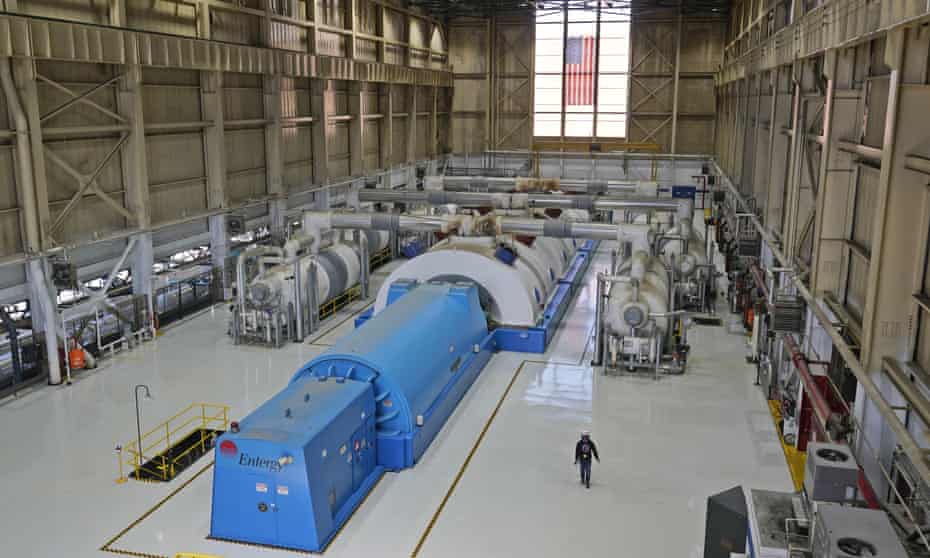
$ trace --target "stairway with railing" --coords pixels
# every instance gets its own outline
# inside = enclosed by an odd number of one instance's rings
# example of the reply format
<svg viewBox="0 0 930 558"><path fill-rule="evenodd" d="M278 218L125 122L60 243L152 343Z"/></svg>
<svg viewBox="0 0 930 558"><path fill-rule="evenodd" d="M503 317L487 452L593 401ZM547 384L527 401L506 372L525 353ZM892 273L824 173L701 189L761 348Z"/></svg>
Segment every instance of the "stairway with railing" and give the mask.
<svg viewBox="0 0 930 558"><path fill-rule="evenodd" d="M150 482L169 482L213 448L215 439L229 427L228 406L208 403L194 403L142 435L140 440L136 439L117 447L119 466L118 483L126 482L129 478Z"/></svg>

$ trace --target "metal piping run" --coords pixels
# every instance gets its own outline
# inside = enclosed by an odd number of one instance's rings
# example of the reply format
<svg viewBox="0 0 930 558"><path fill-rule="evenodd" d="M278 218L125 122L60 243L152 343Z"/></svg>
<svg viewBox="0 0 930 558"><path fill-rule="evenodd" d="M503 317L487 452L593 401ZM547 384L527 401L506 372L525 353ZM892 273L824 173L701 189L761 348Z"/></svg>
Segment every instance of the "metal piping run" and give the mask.
<svg viewBox="0 0 930 558"><path fill-rule="evenodd" d="M615 152L579 152L545 151L495 150L489 150L482 153L489 155L517 156L526 157L542 157L582 159L620 159L652 161L710 162L712 157L705 155L673 154L644 153L626 152L619 151Z"/></svg>
<svg viewBox="0 0 930 558"><path fill-rule="evenodd" d="M901 421L868 373L837 330L833 326L832 321L797 275L793 273L790 277L800 295L804 298L812 312L830 337L835 348L839 351L850 370L858 380L866 396L871 400L895 435L899 443L923 481L930 484L930 467L927 463L924 451L916 442L905 425ZM772 234L766 230L755 214L751 214L749 218L782 266L789 262L779 248ZM745 211L750 211L750 207L715 160L714 165L717 174L732 196Z"/></svg>
<svg viewBox="0 0 930 558"><path fill-rule="evenodd" d="M412 191L395 191L379 189L364 189L359 191L358 198L361 202L421 203L432 205L455 204L463 207L476 208L516 209L541 208L580 209L607 211L612 210L652 210L662 212L675 212L679 219L690 219L693 214L693 202L687 199L625 198L583 194L575 195L448 191L444 190Z"/></svg>
<svg viewBox="0 0 930 558"><path fill-rule="evenodd" d="M766 304L771 314L774 310L771 303L771 297L769 289L765 282L764 274L757 264L753 264L750 268L750 271L758 288L762 289L766 302Z"/></svg>
<svg viewBox="0 0 930 558"><path fill-rule="evenodd" d="M468 192L477 190L494 193L533 192L543 192L556 191L587 194L610 193L633 193L639 195L654 197L658 196L657 183L653 181L620 181L573 179L554 177L545 178L519 177L452 176L451 176L438 175L425 177L425 186L427 190L455 192Z"/></svg>
<svg viewBox="0 0 930 558"><path fill-rule="evenodd" d="M651 230L650 225L621 223L617 224L571 222L567 221L500 217L493 214L476 217L460 215L421 217L384 213L312 211L304 213L304 231L314 239L313 246L318 247L324 234L333 229L348 229L456 233L465 236L490 236L500 234L512 234L536 237L569 238L600 240L613 240L633 243L635 250L648 250Z"/></svg>
<svg viewBox="0 0 930 558"><path fill-rule="evenodd" d="M792 335L786 334L782 337L786 348L790 353L792 361L799 374L806 393L812 404L816 418L815 422L821 431L828 439L832 438L829 433L828 426L833 415L831 408L818 387L808 366L806 358L801 352Z"/></svg>

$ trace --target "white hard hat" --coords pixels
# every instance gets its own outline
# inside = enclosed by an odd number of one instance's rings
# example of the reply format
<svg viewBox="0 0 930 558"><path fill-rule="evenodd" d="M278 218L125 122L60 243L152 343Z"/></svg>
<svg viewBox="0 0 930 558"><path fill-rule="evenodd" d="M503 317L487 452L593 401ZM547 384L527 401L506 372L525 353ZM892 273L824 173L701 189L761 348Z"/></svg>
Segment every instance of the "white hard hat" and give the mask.
<svg viewBox="0 0 930 558"><path fill-rule="evenodd" d="M585 430L581 432L582 437L583 436L590 436L590 431L586 430Z"/></svg>

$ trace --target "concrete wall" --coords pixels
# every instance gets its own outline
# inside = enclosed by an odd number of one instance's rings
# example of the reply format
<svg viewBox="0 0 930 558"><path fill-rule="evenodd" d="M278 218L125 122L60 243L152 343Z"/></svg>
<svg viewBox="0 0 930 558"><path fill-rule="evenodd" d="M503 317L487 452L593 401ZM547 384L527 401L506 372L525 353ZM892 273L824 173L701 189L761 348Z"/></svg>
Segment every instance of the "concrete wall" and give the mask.
<svg viewBox="0 0 930 558"><path fill-rule="evenodd" d="M639 17L634 13L631 31L631 70L628 135L629 141L658 143L662 147L661 151L682 154L709 154L715 141L716 105L714 75L722 61L727 22L721 19L693 18L669 10L666 14L651 13L649 17Z"/></svg>
<svg viewBox="0 0 930 558"><path fill-rule="evenodd" d="M724 66L718 76L717 158L742 192L753 199L765 225L779 237L789 264L802 271L811 290L835 312L851 342L858 347L860 361L893 405L904 405L900 417L915 433L926 428L886 377L884 361L887 357L910 365L910 379L926 393L930 367L930 311L927 267L930 167L930 138L926 130L926 110L930 105L930 11L925 1L901 0L874 2L835 0L817 3L805 10L804 3L793 3L795 11L765 2L736 2ZM860 425L860 457L881 494L886 486L878 464L891 468L896 440L873 405L860 396L855 409ZM830 356L822 341L816 351L825 359ZM922 434L916 439L925 448L928 444Z"/></svg>
<svg viewBox="0 0 930 558"><path fill-rule="evenodd" d="M725 19L679 17L677 11L653 11L641 18L634 12L631 34L631 49L628 128L628 141L659 143L661 151L688 154L709 154L714 144L716 124L716 103L714 75L722 62L727 23ZM450 22L449 60L454 77L452 120L452 152L461 152L488 149L527 149L532 145L533 75L535 28L533 16L478 19L461 18Z"/></svg>

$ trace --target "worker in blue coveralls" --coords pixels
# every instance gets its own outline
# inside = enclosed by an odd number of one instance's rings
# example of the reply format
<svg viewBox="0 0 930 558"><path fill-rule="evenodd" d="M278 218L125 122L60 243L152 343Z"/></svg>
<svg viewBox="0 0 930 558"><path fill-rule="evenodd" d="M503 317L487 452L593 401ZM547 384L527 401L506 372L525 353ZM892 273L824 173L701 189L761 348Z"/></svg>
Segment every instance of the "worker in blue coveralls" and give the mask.
<svg viewBox="0 0 930 558"><path fill-rule="evenodd" d="M589 431L582 431L581 438L576 444L575 453L575 464L580 464L580 469L581 483L590 489L590 484L592 457L599 462L599 456L593 440L591 440Z"/></svg>

